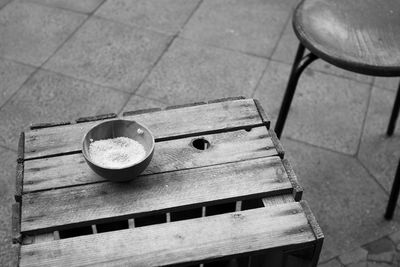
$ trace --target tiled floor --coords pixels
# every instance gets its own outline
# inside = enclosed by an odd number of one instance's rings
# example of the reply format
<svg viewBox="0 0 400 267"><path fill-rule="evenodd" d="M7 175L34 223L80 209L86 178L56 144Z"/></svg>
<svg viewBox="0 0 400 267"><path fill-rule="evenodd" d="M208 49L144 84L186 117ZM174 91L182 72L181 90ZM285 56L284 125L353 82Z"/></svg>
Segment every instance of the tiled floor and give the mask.
<svg viewBox="0 0 400 267"><path fill-rule="evenodd" d="M0 0L0 220L0 266L10 266L10 209L14 184L16 148L18 134L32 123L38 122L70 120L82 116L163 106L239 95L258 98L275 122L298 42L291 28L290 14L297 1L293 0L96 0L79 1L63 0ZM400 250L400 215L391 222L384 221L383 214L400 152L400 122L393 137L384 136L399 78L374 78L341 70L319 60L311 65L300 80L282 140L301 182L305 189L304 198L308 200L326 236L321 258L322 266L394 266L399 259L396 251Z"/></svg>

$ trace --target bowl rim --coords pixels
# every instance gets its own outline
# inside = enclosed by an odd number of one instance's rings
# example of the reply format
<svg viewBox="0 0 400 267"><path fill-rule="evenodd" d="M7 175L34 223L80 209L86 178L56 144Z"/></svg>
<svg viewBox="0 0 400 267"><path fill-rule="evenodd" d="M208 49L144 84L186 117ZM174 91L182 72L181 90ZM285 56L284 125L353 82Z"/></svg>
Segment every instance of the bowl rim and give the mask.
<svg viewBox="0 0 400 267"><path fill-rule="evenodd" d="M95 125L88 130L84 135L81 143L82 147L81 146L81 151L85 159L85 160L89 162L97 167L107 170L124 170L140 164L144 161L148 159L149 156L153 153L155 146L155 138L153 134L149 129L149 128L141 123L137 122L136 120L132 120L116 118L117 119L113 119L101 122ZM111 122L112 121L123 121L131 123L135 123L139 125L146 130L150 134L152 141L151 149L147 152L144 158L138 162L135 163L127 166L121 167L105 167L98 164L92 161L88 155L86 155L86 152L84 148L84 144L87 136L89 132L93 130L94 128L99 126L102 124ZM106 140L104 139L98 139L101 140Z"/></svg>

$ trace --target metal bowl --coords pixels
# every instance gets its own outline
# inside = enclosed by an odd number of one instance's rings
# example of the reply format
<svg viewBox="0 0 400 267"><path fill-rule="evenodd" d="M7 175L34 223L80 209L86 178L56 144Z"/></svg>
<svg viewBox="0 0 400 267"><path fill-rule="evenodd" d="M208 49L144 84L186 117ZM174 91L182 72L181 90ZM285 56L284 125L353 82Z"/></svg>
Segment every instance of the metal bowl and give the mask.
<svg viewBox="0 0 400 267"><path fill-rule="evenodd" d="M102 177L112 181L120 182L132 180L143 172L149 164L153 156L155 143L153 134L149 130L147 127L135 121L117 119L103 122L95 126L86 133L83 139L82 153L89 167L96 173ZM90 156L89 147L91 142L104 139L116 138L118 137L128 137L140 143L144 148L146 153L144 158L140 161L132 165L121 168L107 168L94 163Z"/></svg>

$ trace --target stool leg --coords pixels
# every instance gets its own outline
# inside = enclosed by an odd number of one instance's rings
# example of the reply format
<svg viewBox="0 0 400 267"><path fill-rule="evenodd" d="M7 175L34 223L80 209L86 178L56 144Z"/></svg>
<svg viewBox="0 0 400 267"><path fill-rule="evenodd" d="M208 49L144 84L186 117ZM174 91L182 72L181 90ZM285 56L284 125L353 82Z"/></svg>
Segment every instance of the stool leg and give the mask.
<svg viewBox="0 0 400 267"><path fill-rule="evenodd" d="M397 119L399 114L400 104L400 82L398 87L397 94L394 104L388 127L387 131L387 135L390 136L392 136L395 128Z"/></svg>
<svg viewBox="0 0 400 267"><path fill-rule="evenodd" d="M275 131L278 138L280 139L283 129L290 107L297 85L299 79L301 74L308 65L318 58L318 57L311 53L304 57L303 58L305 48L300 42L291 71L289 79L281 106L277 121L275 127Z"/></svg>
<svg viewBox="0 0 400 267"><path fill-rule="evenodd" d="M392 219L395 207L396 207L397 202L400 189L400 159L399 162L395 176L392 187L390 196L385 214L385 219L390 220Z"/></svg>

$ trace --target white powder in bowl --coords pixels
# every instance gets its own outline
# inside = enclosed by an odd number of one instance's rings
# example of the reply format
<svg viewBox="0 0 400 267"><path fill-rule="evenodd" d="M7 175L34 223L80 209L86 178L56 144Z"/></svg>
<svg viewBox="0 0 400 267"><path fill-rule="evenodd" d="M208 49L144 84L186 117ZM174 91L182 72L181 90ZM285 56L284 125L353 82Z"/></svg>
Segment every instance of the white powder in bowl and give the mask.
<svg viewBox="0 0 400 267"><path fill-rule="evenodd" d="M91 158L93 162L100 166L107 168L121 168L130 166L140 161L144 158L146 153L144 147L138 142L130 138L124 137L117 137L117 138L98 140L90 143L89 149L89 153Z"/></svg>

